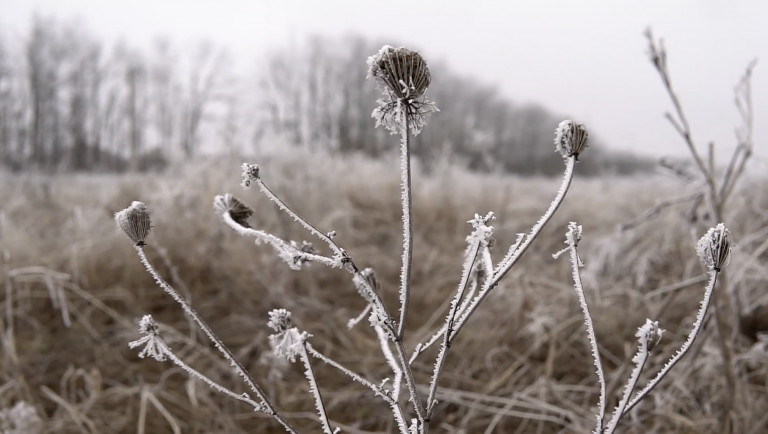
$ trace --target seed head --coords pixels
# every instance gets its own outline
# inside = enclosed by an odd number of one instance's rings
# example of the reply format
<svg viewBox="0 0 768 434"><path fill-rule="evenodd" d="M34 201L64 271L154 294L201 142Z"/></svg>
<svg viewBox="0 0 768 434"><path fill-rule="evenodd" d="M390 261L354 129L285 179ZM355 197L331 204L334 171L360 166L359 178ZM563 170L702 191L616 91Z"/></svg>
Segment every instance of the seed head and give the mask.
<svg viewBox="0 0 768 434"><path fill-rule="evenodd" d="M427 99L425 93L431 81L431 75L426 63L419 53L406 48L394 48L390 46L385 46L376 54L368 58L368 74L367 78L375 80L382 91L384 97L377 101L377 106L372 113L372 117L376 120L376 127L382 125L393 134L403 133L404 123L408 124L409 132L413 135L417 135L426 124L427 118L432 112L438 111L437 107Z"/></svg>
<svg viewBox="0 0 768 434"><path fill-rule="evenodd" d="M399 100L412 100L422 96L430 84L431 76L429 69L425 61L419 53L403 47L396 48L386 45L375 55L368 58L368 78L373 78L384 88L389 89Z"/></svg>
<svg viewBox="0 0 768 434"><path fill-rule="evenodd" d="M217 195L214 199L213 207L216 213L223 216L224 214L228 213L233 220L242 226L247 228L251 227L247 221L247 219L253 215L254 211L248 207L239 200L230 194L228 193L224 195Z"/></svg>
<svg viewBox="0 0 768 434"><path fill-rule="evenodd" d="M249 188L251 184L259 179L259 169L258 165L254 164L244 163L242 166L242 181L241 185L245 188Z"/></svg>
<svg viewBox="0 0 768 434"><path fill-rule="evenodd" d="M117 224L135 244L137 246L141 246L145 245L145 241L151 229L150 211L142 202L134 201L131 206L115 214L115 220Z"/></svg>
<svg viewBox="0 0 768 434"><path fill-rule="evenodd" d="M278 333L282 333L294 327L292 316L291 312L285 309L274 309L269 312L269 319L267 325L271 328Z"/></svg>
<svg viewBox="0 0 768 434"><path fill-rule="evenodd" d="M555 133L554 143L556 147L556 151L561 153L564 158L574 156L578 161L578 157L588 146L588 133L584 124L578 123L571 120L563 120L558 126Z"/></svg>
<svg viewBox="0 0 768 434"><path fill-rule="evenodd" d="M704 265L712 269L717 272L720 272L721 268L725 265L729 258L731 250L731 246L730 233L723 223L719 223L714 227L709 229L707 233L697 242L697 252Z"/></svg>
<svg viewBox="0 0 768 434"><path fill-rule="evenodd" d="M659 327L658 321L653 321L649 319L646 319L646 323L638 329L636 336L641 344L644 343L649 351L652 351L660 341L663 334L664 330Z"/></svg>

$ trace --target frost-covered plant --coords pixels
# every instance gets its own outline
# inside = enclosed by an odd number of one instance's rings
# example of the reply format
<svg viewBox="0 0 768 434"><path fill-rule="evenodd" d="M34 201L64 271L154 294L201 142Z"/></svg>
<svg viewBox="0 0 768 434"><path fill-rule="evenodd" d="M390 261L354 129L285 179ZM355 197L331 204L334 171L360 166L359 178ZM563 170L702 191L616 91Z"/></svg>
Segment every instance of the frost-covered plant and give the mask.
<svg viewBox="0 0 768 434"><path fill-rule="evenodd" d="M310 262L342 270L350 274L353 286L367 305L362 313L347 324L352 328L366 317L381 349L382 359L391 369L391 379L367 379L312 347L312 334L298 328L292 314L283 308L270 311L267 325L275 332L268 338L275 357L292 362L298 358L303 365L322 431L329 434L336 432L327 413L310 358L319 360L367 388L387 405L400 434L420 434L428 432L437 407L437 395L444 366L455 339L485 299L518 262L562 203L571 184L578 159L588 146L588 133L585 125L569 120L561 122L555 132L555 151L560 153L564 162L563 180L550 205L526 233L520 233L499 261L495 262L490 251L494 241L494 213L476 214L468 222L471 226L458 283L442 324L424 341L409 349L405 344L409 308L413 243L410 138L426 125L427 115L438 110L425 96L432 77L420 53L407 49L386 46L368 60L368 76L376 81L383 94L372 114L377 123L395 134L400 133L403 239L399 291L399 315L392 315L380 296L382 290L372 268L360 268L351 255L335 241L336 231L323 232L310 223L274 194L264 181L261 168L255 164L242 164L242 184L245 189L255 186L281 210L329 248L330 254L321 253L310 243L287 240L253 227L248 221L254 212L243 202L230 194L215 196L213 207L224 223L240 235L253 238L256 244L268 244L291 269L300 269ZM250 404L254 410L270 415L288 432L296 432L289 422L275 410L258 384L185 299L156 272L144 251L151 226L148 207L135 201L130 207L116 214L116 221L132 241L141 261L160 287L175 300L211 341L248 387L249 392L238 394L204 376L181 361L161 336L161 327L148 315L139 322L140 338L130 343L131 348L141 348L140 357L149 356L161 362L169 360L221 393ZM649 321L638 330L638 353L634 359L636 365L621 401L607 427L603 426L607 402L605 381L597 342L579 274L582 264L576 249L582 233L581 227L572 222L568 229L566 250L570 254L575 286L587 326L590 345L600 385L599 412L595 432L613 432L619 420L647 394L685 353L698 333L719 271L729 252L727 231L721 226L706 235L699 247L712 276L693 331L681 349L646 387L632 397L632 392L649 353L659 342L662 332L657 323ZM428 385L417 385L411 364L438 342L439 346ZM401 402L402 391L407 392L407 403Z"/></svg>
<svg viewBox="0 0 768 434"><path fill-rule="evenodd" d="M621 418L647 396L682 358L687 353L700 331L711 300L718 276L730 255L731 245L728 229L721 223L710 229L697 243L696 250L709 274L709 280L692 329L678 351L672 356L658 373L639 391L633 395L640 375L652 350L658 345L663 334L658 322L649 319L637 330L638 349L632 360L634 366L619 402L607 425L604 425L607 398L606 383L592 320L579 271L583 264L578 254L577 247L582 237L582 226L572 221L566 234L565 243L569 246L552 256L556 258L566 251L569 253L574 285L584 317L589 342L600 387L597 421L593 434L610 434L614 433Z"/></svg>

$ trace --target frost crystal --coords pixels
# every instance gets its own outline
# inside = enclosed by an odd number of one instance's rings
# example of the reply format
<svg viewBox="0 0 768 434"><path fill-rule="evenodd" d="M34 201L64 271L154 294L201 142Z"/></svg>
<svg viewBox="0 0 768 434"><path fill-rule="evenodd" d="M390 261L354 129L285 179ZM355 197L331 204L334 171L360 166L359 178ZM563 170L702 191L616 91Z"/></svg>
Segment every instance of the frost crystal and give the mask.
<svg viewBox="0 0 768 434"><path fill-rule="evenodd" d="M403 124L407 119L409 131L416 136L426 124L426 120L429 114L438 110L434 103L428 101L425 93L431 81L431 75L426 63L419 53L403 47L399 48L384 46L377 54L369 57L367 62L369 67L367 78L376 80L378 86L382 91L384 97L377 101L378 106L372 111L372 116L376 121L376 127L382 125L393 134L402 133Z"/></svg>
<svg viewBox="0 0 768 434"><path fill-rule="evenodd" d="M217 195L214 199L213 207L216 213L222 215L228 213L233 220L242 226L247 228L251 227L246 220L253 215L254 211L248 207L239 200L228 193L224 195Z"/></svg>
<svg viewBox="0 0 768 434"><path fill-rule="evenodd" d="M584 124L578 123L571 120L563 120L558 126L555 133L554 143L557 151L565 158L573 156L578 160L578 156L588 147L588 133Z"/></svg>
<svg viewBox="0 0 768 434"><path fill-rule="evenodd" d="M133 348L144 346L139 355L140 359L148 356L156 360L161 362L166 360L168 350L167 346L163 343L159 333L159 325L156 323L151 315L146 315L139 321L139 331L143 336L137 340L130 342L128 347Z"/></svg>
<svg viewBox="0 0 768 434"><path fill-rule="evenodd" d="M142 202L134 201L131 206L115 214L115 220L117 224L135 244L137 246L143 246L151 228L150 211Z"/></svg>
<svg viewBox="0 0 768 434"><path fill-rule="evenodd" d="M698 241L696 250L698 255L706 266L718 272L726 263L730 255L731 248L730 233L723 223L720 223L713 228L710 228L706 234Z"/></svg>

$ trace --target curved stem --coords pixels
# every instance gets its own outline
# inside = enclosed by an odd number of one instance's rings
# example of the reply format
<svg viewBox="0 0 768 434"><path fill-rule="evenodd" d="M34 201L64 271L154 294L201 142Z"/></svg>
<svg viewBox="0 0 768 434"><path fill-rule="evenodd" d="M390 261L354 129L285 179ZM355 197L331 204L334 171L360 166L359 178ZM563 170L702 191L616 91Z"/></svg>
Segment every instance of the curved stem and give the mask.
<svg viewBox="0 0 768 434"><path fill-rule="evenodd" d="M134 246L142 263L150 274L152 275L157 284L179 304L188 316L192 318L214 345L230 363L235 371L246 383L262 402L265 408L265 412L275 418L285 428L287 432L296 433L283 417L279 415L271 404L267 399L266 395L247 371L243 365L236 359L234 355L214 333L212 330L182 296L163 279L150 263L146 255L142 246Z"/></svg>
<svg viewBox="0 0 768 434"><path fill-rule="evenodd" d="M597 421L595 433L602 432L606 403L606 382L602 365L595 333L593 323L585 295L579 271L580 263L577 250L577 244L578 240L573 232L577 230L575 223L571 223L570 228L572 234L568 242L571 243L569 249L569 253L574 283L574 287L578 296L579 302L584 318L594 363L599 382L600 390Z"/></svg>
<svg viewBox="0 0 768 434"><path fill-rule="evenodd" d="M652 380L640 391L635 396L629 403L622 414L626 414L653 390L656 386L681 359L688 351L703 326L704 318L712 297L713 291L717 280L718 272L711 269L710 279L693 327L686 340L676 354L672 357Z"/></svg>
<svg viewBox="0 0 768 434"><path fill-rule="evenodd" d="M545 213L535 225L531 229L530 233L524 237L518 248L510 251L508 254L497 267L493 277L488 280L488 284L484 284L481 290L459 319L454 336L461 330L466 323L468 319L476 310L479 305L485 298L491 290L497 286L499 282L519 260L533 241L539 234L541 230L552 217L561 204L570 186L573 179L575 165L576 161L575 157L571 156L566 159L566 167L561 185L556 196Z"/></svg>

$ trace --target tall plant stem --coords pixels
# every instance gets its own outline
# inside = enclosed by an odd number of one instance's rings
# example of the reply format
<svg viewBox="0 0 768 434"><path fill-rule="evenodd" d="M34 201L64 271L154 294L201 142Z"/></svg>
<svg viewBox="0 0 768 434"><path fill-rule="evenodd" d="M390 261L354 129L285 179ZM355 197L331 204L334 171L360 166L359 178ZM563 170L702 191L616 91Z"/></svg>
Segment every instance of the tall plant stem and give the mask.
<svg viewBox="0 0 768 434"><path fill-rule="evenodd" d="M400 297L400 316L397 333L397 339L402 340L404 335L406 319L408 308L410 288L410 277L412 265L413 241L412 204L411 174L409 124L408 116L404 114L401 132L401 189L402 209L403 231L403 248L401 272Z"/></svg>

